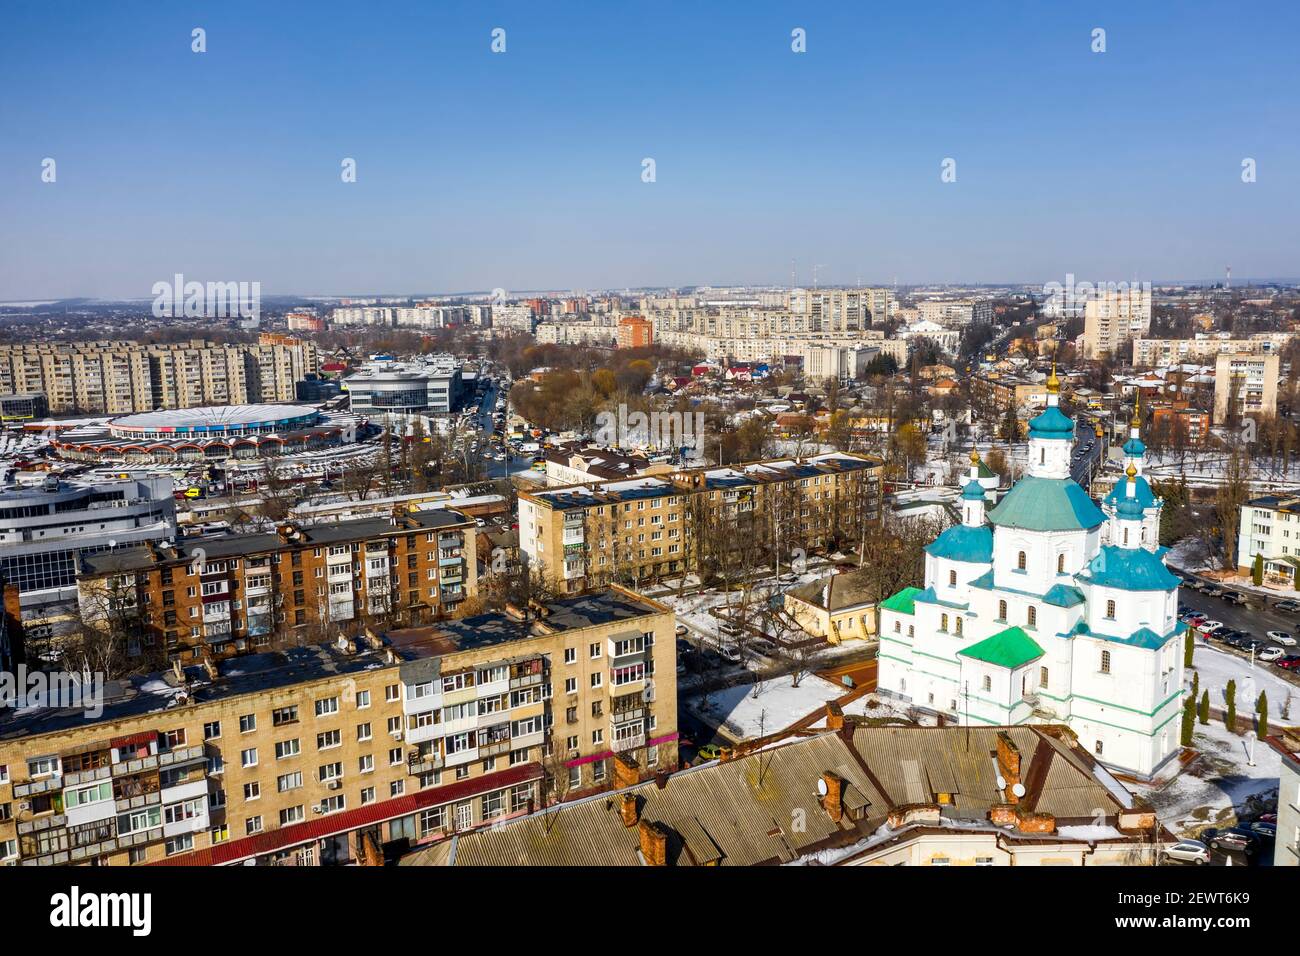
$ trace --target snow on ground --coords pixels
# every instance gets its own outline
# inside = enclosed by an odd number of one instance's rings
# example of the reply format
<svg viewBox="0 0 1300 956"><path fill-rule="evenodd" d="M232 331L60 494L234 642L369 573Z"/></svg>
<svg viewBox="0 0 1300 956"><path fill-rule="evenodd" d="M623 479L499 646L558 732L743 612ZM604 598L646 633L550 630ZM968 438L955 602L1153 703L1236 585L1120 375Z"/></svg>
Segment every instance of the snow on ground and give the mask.
<svg viewBox="0 0 1300 956"><path fill-rule="evenodd" d="M886 697L882 697L874 693L868 693L842 706L844 715L877 718L900 718L907 719L907 705ZM821 729L825 727L825 716L812 725L812 729ZM934 719L922 716L920 723L924 725L933 725Z"/></svg>
<svg viewBox="0 0 1300 956"><path fill-rule="evenodd" d="M1150 801L1162 823L1181 836L1195 835L1206 826L1232 821L1240 814L1261 809L1258 800L1276 799L1281 768L1281 757L1265 743L1254 739L1253 733L1239 736L1228 732L1221 720L1212 718L1209 725L1196 724L1193 745L1200 753L1198 759L1160 790L1129 783L1130 788ZM1252 739L1255 766L1248 765Z"/></svg>
<svg viewBox="0 0 1300 956"><path fill-rule="evenodd" d="M1256 662L1252 673L1248 659L1221 650L1212 644L1196 641L1192 667L1198 675L1200 691L1209 691L1211 707L1226 707L1225 690L1229 680L1236 680L1236 708L1239 715L1252 714L1260 690L1267 694L1271 722L1285 723L1300 722L1300 689L1280 677L1272 665ZM1192 672L1186 672L1186 685L1190 692Z"/></svg>
<svg viewBox="0 0 1300 956"><path fill-rule="evenodd" d="M805 676L796 687L792 686L792 678L788 675L754 684L723 689L685 700L687 709L704 723L717 726L738 741L772 734L785 728L846 693L846 689L812 675Z"/></svg>

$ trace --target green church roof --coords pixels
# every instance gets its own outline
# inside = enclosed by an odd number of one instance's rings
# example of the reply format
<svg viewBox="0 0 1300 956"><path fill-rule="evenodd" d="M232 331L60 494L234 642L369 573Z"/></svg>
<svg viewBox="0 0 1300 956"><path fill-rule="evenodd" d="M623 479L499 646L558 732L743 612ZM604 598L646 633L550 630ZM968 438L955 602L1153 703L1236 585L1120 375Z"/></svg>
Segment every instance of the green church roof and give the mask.
<svg viewBox="0 0 1300 956"><path fill-rule="evenodd" d="M1079 578L1091 584L1133 591L1160 591L1171 590L1179 586L1181 580L1168 569L1157 555L1143 548L1126 548L1110 545L1102 547Z"/></svg>
<svg viewBox="0 0 1300 956"><path fill-rule="evenodd" d="M1000 667L1013 669L1037 659L1044 653L1041 647L1019 627L1013 626L958 652L958 656L964 656Z"/></svg>
<svg viewBox="0 0 1300 956"><path fill-rule="evenodd" d="M925 551L932 556L959 561L977 563L988 563L992 562L993 544L992 530L986 526L971 527L964 525L955 525L943 531L935 541L925 547Z"/></svg>
<svg viewBox="0 0 1300 956"><path fill-rule="evenodd" d="M921 593L921 589L913 587L907 587L894 594L881 603L880 608L891 610L910 615L914 614L914 599L917 594Z"/></svg>
<svg viewBox="0 0 1300 956"><path fill-rule="evenodd" d="M1097 528L1106 518L1078 482L1066 478L1058 479L1027 476L1018 480L988 516L988 520L994 525L1033 531L1058 531Z"/></svg>

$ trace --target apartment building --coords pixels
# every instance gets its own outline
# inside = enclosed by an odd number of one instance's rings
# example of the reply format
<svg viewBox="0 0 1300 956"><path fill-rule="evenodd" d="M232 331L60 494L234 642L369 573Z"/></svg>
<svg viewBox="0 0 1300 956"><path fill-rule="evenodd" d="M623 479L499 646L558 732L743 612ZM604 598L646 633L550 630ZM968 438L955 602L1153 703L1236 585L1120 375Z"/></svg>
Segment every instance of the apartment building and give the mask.
<svg viewBox="0 0 1300 956"><path fill-rule="evenodd" d="M1160 339L1138 338L1133 340L1133 363L1135 367L1156 368L1211 359L1223 354L1246 354L1259 355L1279 351L1291 337L1293 333L1281 333L1282 341L1271 335L1245 339L1225 338L1200 334L1191 339Z"/></svg>
<svg viewBox="0 0 1300 956"><path fill-rule="evenodd" d="M1117 290L1109 289L1098 291L1089 296L1083 304L1085 324L1082 339L1083 358L1096 359L1116 354L1123 342L1132 339L1145 337L1150 330L1152 303L1150 287L1135 286Z"/></svg>
<svg viewBox="0 0 1300 956"><path fill-rule="evenodd" d="M1236 558L1238 573L1244 576L1250 576L1256 556L1262 556L1266 576L1277 575L1280 583L1293 583L1296 566L1300 565L1300 490L1284 493L1269 493L1250 500L1240 508Z"/></svg>
<svg viewBox="0 0 1300 956"><path fill-rule="evenodd" d="M284 865L378 864L387 856L541 808L544 800L582 795L614 785L627 786L677 763L675 660L672 612L630 592L614 589L537 607L528 621L520 614L486 615L447 625L374 633L222 663L210 659L109 687L101 714L89 719L76 709L29 709L0 714L0 861L15 865L87 864Z"/></svg>
<svg viewBox="0 0 1300 956"><path fill-rule="evenodd" d="M120 548L83 557L77 595L83 619L100 628L120 632L129 657L192 662L208 654L217 659L263 651L281 639L308 640L336 632L356 633L369 624L397 619L417 624L450 616L465 599L478 593L475 521L450 508L304 526L288 523L269 533L185 537L169 543Z"/></svg>
<svg viewBox="0 0 1300 956"><path fill-rule="evenodd" d="M1239 420L1255 416L1272 416L1276 414L1280 356L1276 354L1253 354L1234 353L1220 355L1216 358L1214 397L1214 424L1224 424L1231 419Z"/></svg>
<svg viewBox="0 0 1300 956"><path fill-rule="evenodd" d="M614 580L647 580L696 569L697 547L703 545L694 529L704 511L730 521L747 512L772 516L782 524L788 547L798 540L817 550L836 533L877 515L881 460L862 454L833 453L800 460L788 459L750 463L729 468L675 471L667 475L590 483L519 494L520 550L560 593L573 593Z"/></svg>
<svg viewBox="0 0 1300 956"><path fill-rule="evenodd" d="M315 345L279 335L258 344L217 344L200 340L181 343L143 345L125 340L71 343L32 343L0 345L0 394L44 393L51 414L128 414L158 409L228 404L249 404L294 401L297 381L319 370Z"/></svg>
<svg viewBox="0 0 1300 956"><path fill-rule="evenodd" d="M975 323L992 321L992 303L988 300L963 298L965 299L933 299L919 301L917 305L921 321L928 322L947 328L963 328Z"/></svg>
<svg viewBox="0 0 1300 956"><path fill-rule="evenodd" d="M625 316L619 320L618 331L618 348L622 349L647 347L653 344L653 325L644 318L639 316Z"/></svg>

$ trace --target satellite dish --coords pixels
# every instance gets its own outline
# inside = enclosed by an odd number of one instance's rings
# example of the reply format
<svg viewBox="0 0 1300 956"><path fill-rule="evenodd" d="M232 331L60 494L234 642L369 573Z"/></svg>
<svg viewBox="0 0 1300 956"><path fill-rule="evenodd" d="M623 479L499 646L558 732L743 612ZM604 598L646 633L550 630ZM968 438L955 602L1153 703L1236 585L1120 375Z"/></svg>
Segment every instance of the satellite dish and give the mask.
<svg viewBox="0 0 1300 956"><path fill-rule="evenodd" d="M1007 785L1005 778L1000 775L998 775L996 779L996 783L997 789L1001 790L1005 790Z"/></svg>
<svg viewBox="0 0 1300 956"><path fill-rule="evenodd" d="M1012 788L1012 793L1018 798L1022 798L1026 795L1026 790L1022 783L1017 782Z"/></svg>
<svg viewBox="0 0 1300 956"><path fill-rule="evenodd" d="M820 797L824 797L827 795L828 791L827 785L824 779L819 777L817 781L817 791Z"/></svg>

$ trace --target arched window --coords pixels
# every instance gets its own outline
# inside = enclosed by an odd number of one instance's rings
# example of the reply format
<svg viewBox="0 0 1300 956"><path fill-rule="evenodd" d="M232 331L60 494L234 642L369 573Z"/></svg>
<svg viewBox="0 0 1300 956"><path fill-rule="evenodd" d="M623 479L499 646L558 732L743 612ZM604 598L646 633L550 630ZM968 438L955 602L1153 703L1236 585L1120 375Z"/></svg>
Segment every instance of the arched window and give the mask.
<svg viewBox="0 0 1300 956"><path fill-rule="evenodd" d="M1129 539L1129 532L1126 527L1123 531L1123 544L1127 546Z"/></svg>
<svg viewBox="0 0 1300 956"><path fill-rule="evenodd" d="M982 685L982 689L985 691L991 691L991 675L984 675Z"/></svg>
<svg viewBox="0 0 1300 956"><path fill-rule="evenodd" d="M998 607L998 621L1005 621L1007 614L1007 604L1005 600L1000 600Z"/></svg>
<svg viewBox="0 0 1300 956"><path fill-rule="evenodd" d="M1045 463L1045 449L1040 448L1040 465Z"/></svg>
<svg viewBox="0 0 1300 956"><path fill-rule="evenodd" d="M948 631L948 614L941 614L941 625L940 630L944 632Z"/></svg>
<svg viewBox="0 0 1300 956"><path fill-rule="evenodd" d="M955 620L955 626L956 630L955 633L960 636L963 632L963 618L959 616Z"/></svg>
<svg viewBox="0 0 1300 956"><path fill-rule="evenodd" d="M1017 565L1017 569L1021 571L1027 570L1026 569L1027 564L1026 553L1023 551L1018 552Z"/></svg>
<svg viewBox="0 0 1300 956"><path fill-rule="evenodd" d="M1101 653L1101 660L1100 665L1101 673L1108 674L1111 672L1111 653L1107 650L1103 650Z"/></svg>
<svg viewBox="0 0 1300 956"><path fill-rule="evenodd" d="M957 576L955 570L949 570L949 586L954 588L957 584Z"/></svg>
<svg viewBox="0 0 1300 956"><path fill-rule="evenodd" d="M1065 574L1065 554L1063 553L1058 555L1057 566L1057 574Z"/></svg>
<svg viewBox="0 0 1300 956"><path fill-rule="evenodd" d="M901 622L896 620L894 623L894 633L901 633Z"/></svg>
<svg viewBox="0 0 1300 956"><path fill-rule="evenodd" d="M1029 606L1027 610L1027 625L1030 627L1036 627L1036 606Z"/></svg>
<svg viewBox="0 0 1300 956"><path fill-rule="evenodd" d="M1106 619L1113 620L1116 614L1116 604L1114 600L1108 600L1106 607Z"/></svg>
<svg viewBox="0 0 1300 956"><path fill-rule="evenodd" d="M1049 685L1049 669L1045 666L1040 666L1039 683L1040 688L1047 688Z"/></svg>

